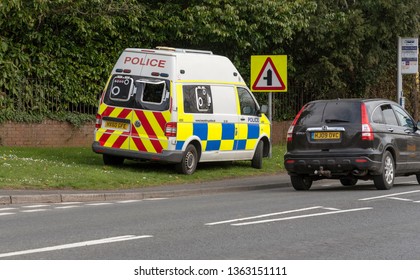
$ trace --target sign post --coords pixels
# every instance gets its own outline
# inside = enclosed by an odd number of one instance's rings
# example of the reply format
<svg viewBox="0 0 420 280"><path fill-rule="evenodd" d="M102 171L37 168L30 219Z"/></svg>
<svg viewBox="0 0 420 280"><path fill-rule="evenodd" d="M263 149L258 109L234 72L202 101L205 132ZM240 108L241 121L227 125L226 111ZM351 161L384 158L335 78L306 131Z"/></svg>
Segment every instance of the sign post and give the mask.
<svg viewBox="0 0 420 280"><path fill-rule="evenodd" d="M418 38L404 38L398 37L398 67L397 90L397 101L404 109L405 103L405 98L403 95L403 81L402 74L418 74Z"/></svg>

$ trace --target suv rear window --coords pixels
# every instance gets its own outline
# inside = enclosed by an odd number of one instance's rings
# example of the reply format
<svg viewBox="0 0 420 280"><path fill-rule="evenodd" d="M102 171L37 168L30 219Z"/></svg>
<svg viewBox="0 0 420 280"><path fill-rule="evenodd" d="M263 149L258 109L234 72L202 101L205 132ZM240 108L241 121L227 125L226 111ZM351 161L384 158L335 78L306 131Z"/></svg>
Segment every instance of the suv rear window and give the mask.
<svg viewBox="0 0 420 280"><path fill-rule="evenodd" d="M329 124L336 123L361 123L360 102L345 102L337 100L332 102L330 101L309 103L306 109L302 112L297 124L306 126L311 125L318 125L321 123Z"/></svg>

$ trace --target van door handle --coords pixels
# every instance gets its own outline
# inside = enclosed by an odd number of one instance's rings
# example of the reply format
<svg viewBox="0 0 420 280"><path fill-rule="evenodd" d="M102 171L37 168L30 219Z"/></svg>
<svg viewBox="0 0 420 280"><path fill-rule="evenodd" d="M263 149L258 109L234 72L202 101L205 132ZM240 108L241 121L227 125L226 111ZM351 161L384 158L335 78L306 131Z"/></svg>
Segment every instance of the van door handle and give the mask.
<svg viewBox="0 0 420 280"><path fill-rule="evenodd" d="M393 132L395 130L392 128L388 128L389 133L390 132Z"/></svg>
<svg viewBox="0 0 420 280"><path fill-rule="evenodd" d="M245 118L241 118L241 121L245 121Z"/></svg>

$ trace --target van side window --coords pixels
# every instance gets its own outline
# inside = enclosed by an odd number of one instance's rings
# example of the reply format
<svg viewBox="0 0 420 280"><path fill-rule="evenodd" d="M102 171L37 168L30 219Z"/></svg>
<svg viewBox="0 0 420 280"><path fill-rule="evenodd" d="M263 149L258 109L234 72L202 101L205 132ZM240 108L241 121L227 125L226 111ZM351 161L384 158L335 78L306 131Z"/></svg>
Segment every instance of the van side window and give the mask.
<svg viewBox="0 0 420 280"><path fill-rule="evenodd" d="M241 115L258 115L258 106L254 99L249 91L245 88L238 87L237 89L240 105Z"/></svg>
<svg viewBox="0 0 420 280"><path fill-rule="evenodd" d="M210 86L206 85L183 85L184 101L184 113L200 113L213 114L213 103L212 94Z"/></svg>

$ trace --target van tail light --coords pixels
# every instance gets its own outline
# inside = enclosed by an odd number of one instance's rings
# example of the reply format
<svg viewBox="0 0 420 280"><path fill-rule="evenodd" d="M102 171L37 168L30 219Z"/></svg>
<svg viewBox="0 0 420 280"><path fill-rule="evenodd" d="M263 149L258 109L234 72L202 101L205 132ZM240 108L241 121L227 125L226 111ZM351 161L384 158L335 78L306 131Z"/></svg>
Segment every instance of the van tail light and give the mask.
<svg viewBox="0 0 420 280"><path fill-rule="evenodd" d="M96 129L100 129L102 125L102 116L100 114L96 114L96 118L95 127Z"/></svg>
<svg viewBox="0 0 420 280"><path fill-rule="evenodd" d="M175 122L167 122L165 126L165 136L168 137L176 137L177 129L177 123Z"/></svg>
<svg viewBox="0 0 420 280"><path fill-rule="evenodd" d="M306 107L306 105L302 107L294 119L287 132L287 142L291 142L293 137L293 131L295 126L297 122L300 117L301 114Z"/></svg>
<svg viewBox="0 0 420 280"><path fill-rule="evenodd" d="M374 133L371 126L369 122L369 120L366 107L364 103L361 103L361 113L362 131L362 140L371 141L375 140L374 139Z"/></svg>

